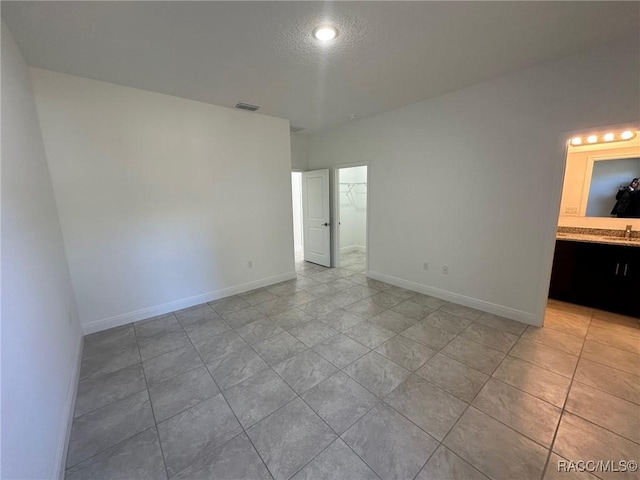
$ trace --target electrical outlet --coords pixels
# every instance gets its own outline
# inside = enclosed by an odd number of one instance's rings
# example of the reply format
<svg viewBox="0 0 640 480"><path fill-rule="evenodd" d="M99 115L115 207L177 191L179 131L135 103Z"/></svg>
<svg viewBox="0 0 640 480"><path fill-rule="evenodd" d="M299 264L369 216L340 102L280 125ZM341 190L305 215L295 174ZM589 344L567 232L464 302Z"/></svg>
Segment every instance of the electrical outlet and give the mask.
<svg viewBox="0 0 640 480"><path fill-rule="evenodd" d="M252 268L253 266L253 262L254 261L250 260L248 262L248 268Z"/></svg>
<svg viewBox="0 0 640 480"><path fill-rule="evenodd" d="M447 274L449 273L449 269L448 266L443 266L442 269L442 274L448 275Z"/></svg>
<svg viewBox="0 0 640 480"><path fill-rule="evenodd" d="M423 263L423 270L429 270L429 264L430 263L427 262Z"/></svg>

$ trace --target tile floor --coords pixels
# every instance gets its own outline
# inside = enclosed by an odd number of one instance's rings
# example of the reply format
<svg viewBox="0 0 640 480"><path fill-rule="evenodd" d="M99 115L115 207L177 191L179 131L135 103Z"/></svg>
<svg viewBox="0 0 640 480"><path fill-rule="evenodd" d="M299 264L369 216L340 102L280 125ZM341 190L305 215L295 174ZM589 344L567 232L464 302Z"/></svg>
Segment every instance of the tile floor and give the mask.
<svg viewBox="0 0 640 480"><path fill-rule="evenodd" d="M638 472L558 473L558 460L640 460L640 329L636 320L550 300L544 329L536 328L365 278L362 253L346 255L339 270L297 262L298 279L86 337L67 464L67 479L119 478L124 479L352 479L638 479Z"/></svg>

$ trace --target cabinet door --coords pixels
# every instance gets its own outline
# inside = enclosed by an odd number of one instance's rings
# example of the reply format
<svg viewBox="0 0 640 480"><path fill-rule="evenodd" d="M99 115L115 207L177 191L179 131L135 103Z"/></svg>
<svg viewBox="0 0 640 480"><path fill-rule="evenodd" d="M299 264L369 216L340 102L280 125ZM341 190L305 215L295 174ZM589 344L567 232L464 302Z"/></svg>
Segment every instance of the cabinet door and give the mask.
<svg viewBox="0 0 640 480"><path fill-rule="evenodd" d="M626 247L623 259L623 263L619 274L623 280L619 298L620 306L620 312L640 318L640 247Z"/></svg>
<svg viewBox="0 0 640 480"><path fill-rule="evenodd" d="M576 251L577 243L568 241L557 240L554 256L550 286L549 297L555 299L565 301L576 301L574 281L576 266Z"/></svg>

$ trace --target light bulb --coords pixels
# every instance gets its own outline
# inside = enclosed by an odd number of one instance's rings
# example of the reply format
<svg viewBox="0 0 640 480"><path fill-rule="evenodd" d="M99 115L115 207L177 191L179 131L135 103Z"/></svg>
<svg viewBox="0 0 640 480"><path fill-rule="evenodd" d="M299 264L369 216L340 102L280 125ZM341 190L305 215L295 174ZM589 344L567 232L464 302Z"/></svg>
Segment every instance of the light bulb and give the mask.
<svg viewBox="0 0 640 480"><path fill-rule="evenodd" d="M573 145L581 145L582 143L582 139L579 137L574 137L571 141L570 143Z"/></svg>
<svg viewBox="0 0 640 480"><path fill-rule="evenodd" d="M338 33L337 29L335 27L328 25L324 25L322 26L318 26L313 32L313 36L318 40L325 42L332 40L337 37Z"/></svg>
<svg viewBox="0 0 640 480"><path fill-rule="evenodd" d="M626 140L633 138L634 134L632 131L623 131L621 135L621 139Z"/></svg>
<svg viewBox="0 0 640 480"><path fill-rule="evenodd" d="M597 142L598 141L598 137L595 135L590 135L587 139L588 143L590 143L592 144Z"/></svg>
<svg viewBox="0 0 640 480"><path fill-rule="evenodd" d="M613 133L606 133L603 137L604 141L608 141L606 142L613 141L615 137L615 136Z"/></svg>

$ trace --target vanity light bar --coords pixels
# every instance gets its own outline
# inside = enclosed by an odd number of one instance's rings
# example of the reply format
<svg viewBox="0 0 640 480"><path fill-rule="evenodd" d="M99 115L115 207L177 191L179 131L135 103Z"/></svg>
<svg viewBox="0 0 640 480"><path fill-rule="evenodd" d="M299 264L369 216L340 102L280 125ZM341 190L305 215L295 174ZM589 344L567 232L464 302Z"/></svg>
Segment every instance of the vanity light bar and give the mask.
<svg viewBox="0 0 640 480"><path fill-rule="evenodd" d="M574 146L586 145L590 145L615 141L625 141L630 140L636 137L636 132L631 130L625 130L625 131L614 133L615 132L610 132L600 135L593 134L585 137L575 137L570 140L570 144Z"/></svg>

